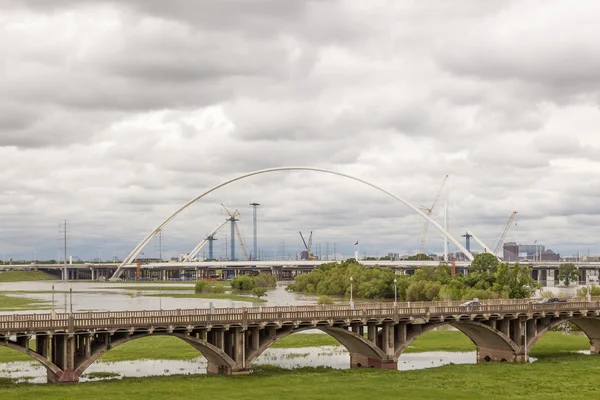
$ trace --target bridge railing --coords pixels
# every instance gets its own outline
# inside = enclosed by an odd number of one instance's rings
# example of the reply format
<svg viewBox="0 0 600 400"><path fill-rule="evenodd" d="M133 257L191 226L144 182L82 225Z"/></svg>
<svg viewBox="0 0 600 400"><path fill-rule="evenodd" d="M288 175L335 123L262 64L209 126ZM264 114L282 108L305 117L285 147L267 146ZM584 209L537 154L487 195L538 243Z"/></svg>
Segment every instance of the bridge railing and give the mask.
<svg viewBox="0 0 600 400"><path fill-rule="evenodd" d="M436 316L486 314L524 314L534 312L580 312L600 310L600 298L591 302L583 301L572 301L564 303L553 303L539 304L528 301L511 301L507 304L503 302L489 303L474 307L468 307L457 305L453 302L407 303L398 303L395 308L393 303L368 303L357 305L352 309L345 305L285 307L267 307L206 309L131 311L105 312L90 312L69 314L59 313L52 318L52 314L16 314L0 316L0 331L16 331L78 329L127 329L135 326L156 328L200 326L211 324L238 324L275 322L280 323L287 321L298 322L310 320L340 320L373 318L382 319L400 316Z"/></svg>

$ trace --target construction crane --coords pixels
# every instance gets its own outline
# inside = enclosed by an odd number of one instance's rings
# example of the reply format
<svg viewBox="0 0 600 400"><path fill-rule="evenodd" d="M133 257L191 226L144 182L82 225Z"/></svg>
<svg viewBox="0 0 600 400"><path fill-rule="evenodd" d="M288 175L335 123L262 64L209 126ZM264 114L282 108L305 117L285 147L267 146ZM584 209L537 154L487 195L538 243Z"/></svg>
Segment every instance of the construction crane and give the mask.
<svg viewBox="0 0 600 400"><path fill-rule="evenodd" d="M312 236L313 232L311 230L309 237L308 243L307 243L302 234L303 233L299 231L299 233L305 247L306 252L308 261L309 260L314 260L314 255L313 257L310 251L312 244Z"/></svg>
<svg viewBox="0 0 600 400"><path fill-rule="evenodd" d="M505 227L501 233L500 232L498 243L497 241L496 247L493 253L496 257L498 257L498 253L510 228L511 227L517 213L517 211L513 211Z"/></svg>
<svg viewBox="0 0 600 400"><path fill-rule="evenodd" d="M231 259L235 261L235 240L234 236L237 236L241 250L244 255L244 259L248 261L248 256L245 244L241 235L239 227L237 223L238 219L237 218L240 214L238 210L232 211L227 208L224 204L221 204L224 209L229 216L228 221L232 222L231 223L231 233L230 237L231 245Z"/></svg>
<svg viewBox="0 0 600 400"><path fill-rule="evenodd" d="M220 228L222 228L229 220L228 218L220 224L220 225L207 235L206 239L204 239L187 255L183 261L188 262L195 258L196 256L205 245L208 241L212 246L212 241L215 240L214 236ZM212 258L212 251L209 251L209 258Z"/></svg>
<svg viewBox="0 0 600 400"><path fill-rule="evenodd" d="M420 261L424 250L425 241L426 241L429 224L428 220L424 220L420 233L419 240L419 245L417 253L417 259ZM441 194L443 188L448 178L448 175L446 175L438 187L436 191L436 195L431 207L428 208L424 206L420 207L423 212L429 217L430 217L436 204L438 201Z"/></svg>

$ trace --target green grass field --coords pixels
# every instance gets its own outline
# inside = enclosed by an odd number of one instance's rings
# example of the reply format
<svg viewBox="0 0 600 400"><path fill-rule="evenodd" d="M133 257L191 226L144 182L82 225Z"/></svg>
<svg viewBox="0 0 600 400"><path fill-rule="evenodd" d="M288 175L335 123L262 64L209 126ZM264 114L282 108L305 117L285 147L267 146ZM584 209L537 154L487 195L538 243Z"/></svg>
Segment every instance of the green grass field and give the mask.
<svg viewBox="0 0 600 400"><path fill-rule="evenodd" d="M0 282L9 282L30 281L53 280L58 280L58 278L51 275L45 272L41 271L4 271L0 273Z"/></svg>
<svg viewBox="0 0 600 400"><path fill-rule="evenodd" d="M50 309L52 303L42 300L38 300L19 297L8 296L4 294L0 293L0 311L11 311L34 310L39 310Z"/></svg>
<svg viewBox="0 0 600 400"><path fill-rule="evenodd" d="M305 368L293 371L286 371L268 368L261 372L247 376L179 376L116 380L65 385L42 385L26 384L14 385L6 380L0 380L0 396L1 400L46 399L115 399L126 398L130 400L165 399L197 399L205 396L215 400L259 399L263 400L280 399L413 399L551 399L595 399L600 397L600 389L594 378L600 371L600 360L596 356L570 355L566 357L545 360L530 364L495 363L475 365L449 365L432 369L409 371L388 371L371 369L339 370Z"/></svg>

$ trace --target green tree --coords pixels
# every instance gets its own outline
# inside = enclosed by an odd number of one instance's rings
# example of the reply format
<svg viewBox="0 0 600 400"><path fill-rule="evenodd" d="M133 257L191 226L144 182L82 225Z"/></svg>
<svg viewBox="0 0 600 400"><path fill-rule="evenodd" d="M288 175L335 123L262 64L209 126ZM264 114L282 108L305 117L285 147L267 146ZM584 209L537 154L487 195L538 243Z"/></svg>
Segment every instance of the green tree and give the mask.
<svg viewBox="0 0 600 400"><path fill-rule="evenodd" d="M580 275L580 272L574 264L570 263L560 264L558 271L558 277L559 281L564 281L567 287L571 281L577 281Z"/></svg>
<svg viewBox="0 0 600 400"><path fill-rule="evenodd" d="M499 263L498 258L490 253L484 253L476 255L469 268L469 273L476 272L482 274L494 273Z"/></svg>

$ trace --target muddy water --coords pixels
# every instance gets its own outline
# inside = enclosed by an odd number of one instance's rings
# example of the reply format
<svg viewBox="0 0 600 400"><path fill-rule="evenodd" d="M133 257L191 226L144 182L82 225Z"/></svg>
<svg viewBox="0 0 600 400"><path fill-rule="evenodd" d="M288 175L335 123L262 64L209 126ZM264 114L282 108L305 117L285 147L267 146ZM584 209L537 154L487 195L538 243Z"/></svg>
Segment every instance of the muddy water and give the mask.
<svg viewBox="0 0 600 400"><path fill-rule="evenodd" d="M187 374L206 374L207 362L203 356L196 359L187 361L171 360L142 360L115 362L105 362L99 361L91 365L81 378L81 382L98 380L92 374L105 372L117 374L118 378L129 377L142 377ZM350 367L350 355L342 346L324 346L320 347L296 348L290 349L268 349L254 362L254 367L259 368L261 364L273 365L288 369L325 366L337 369L346 369ZM465 353L451 352L439 352L411 353L402 355L398 364L398 370L412 370L436 367L451 363L456 364L467 364L476 362L476 355L474 351ZM35 362L12 362L10 363L0 363L0 377L6 377L16 379L22 382L37 383L46 383L46 368Z"/></svg>
<svg viewBox="0 0 600 400"><path fill-rule="evenodd" d="M34 282L22 282L0 283L0 292L9 290L11 296L31 298L51 302L53 297L51 292L53 284L56 292L54 296L55 307L57 311L67 312L70 308L68 294L59 292L67 292L72 289L73 311L131 311L159 309L167 310L172 309L210 308L210 302L216 307L240 307L290 305L307 305L316 303L316 296L290 292L285 290L287 283L279 283L276 288L267 292L266 303L254 303L250 302L224 299L204 299L163 297L169 293L178 294L193 293L194 284L164 284L160 282L153 284L128 284L97 282L88 282L36 281ZM189 288L189 292L180 290L166 291L153 291L144 289L145 285L149 287L154 286L171 286L177 289L184 287ZM137 290L120 289L125 286L137 288ZM151 297L150 294L162 294L162 297ZM30 312L48 312L48 310L33 310ZM7 311L0 314L11 314L15 311ZM26 291L31 293L19 293L14 291ZM29 311L19 311L19 313L26 313Z"/></svg>

